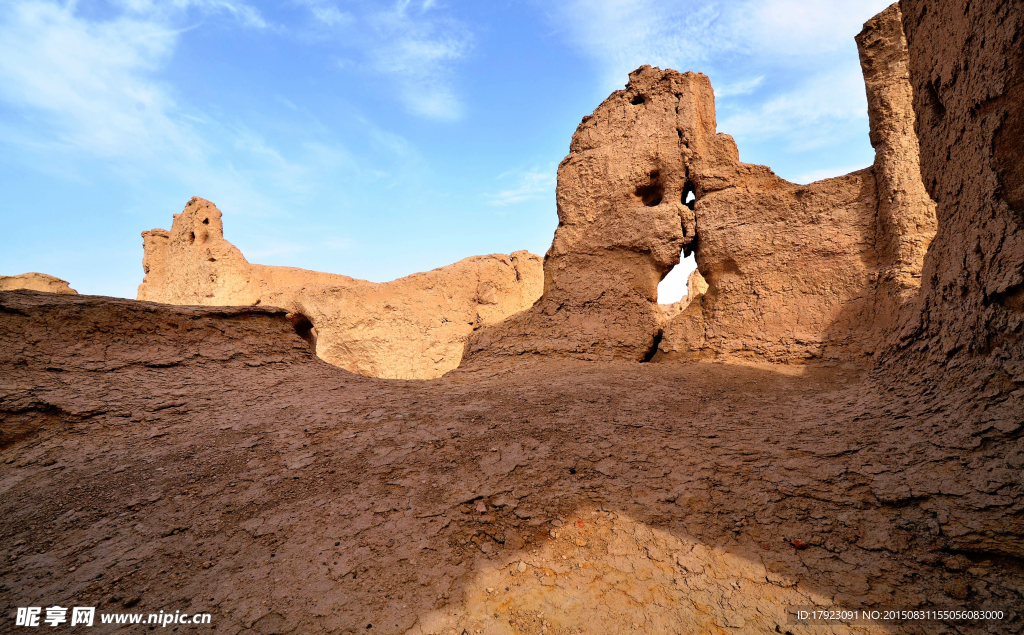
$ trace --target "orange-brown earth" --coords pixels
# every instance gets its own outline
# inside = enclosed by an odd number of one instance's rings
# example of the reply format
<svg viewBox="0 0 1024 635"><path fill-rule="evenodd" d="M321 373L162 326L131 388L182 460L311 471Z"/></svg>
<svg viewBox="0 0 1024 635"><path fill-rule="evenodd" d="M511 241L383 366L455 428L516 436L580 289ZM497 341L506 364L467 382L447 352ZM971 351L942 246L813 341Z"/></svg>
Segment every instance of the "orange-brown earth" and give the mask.
<svg viewBox="0 0 1024 635"><path fill-rule="evenodd" d="M0 291L5 291L23 289L50 293L73 294L78 293L73 289L71 289L68 282L47 274L30 272L24 274L9 276L0 276Z"/></svg>
<svg viewBox="0 0 1024 635"><path fill-rule="evenodd" d="M289 267L250 264L238 248L225 239L221 212L213 203L194 196L179 215L175 213L171 230L156 229L142 233L144 240L143 268L146 275L139 287L137 299L172 304L215 306L274 306L288 309L321 359L362 375L396 379L428 379L438 377L459 366L466 340L476 328L502 320L531 306L540 295L542 282L541 259L527 251L471 257L431 271L418 273L385 283L375 283L346 276Z"/></svg>
<svg viewBox="0 0 1024 635"><path fill-rule="evenodd" d="M0 294L3 439L0 523L4 610L31 605L98 605L103 610L212 612L219 633L419 632L430 633L821 632L823 627L787 625L787 605L995 607L1013 616L998 624L840 625L828 632L1020 632L1024 577L1020 542L1023 390L1004 393L999 375L962 388L960 404L937 385L922 399L916 387L897 388L837 368L545 361L463 369L432 381L380 380L355 375L317 360L280 310L179 307L101 298L12 292Z"/></svg>
<svg viewBox="0 0 1024 635"><path fill-rule="evenodd" d="M0 599L9 620L17 606L96 605L102 611L209 611L218 632L239 633L971 633L1024 631L1024 225L1021 166L1024 9L998 0L905 0L870 20L859 37L876 155L874 167L802 189L737 158L732 140L714 128L713 97L706 77L644 67L582 123L559 173L559 229L544 264L544 294L532 309L469 334L462 366L437 380L403 381L362 377L317 359L291 307L196 307L28 291L0 291ZM1002 621L941 620L813 625L790 623L787 606L999 609ZM708 287L667 323L655 297L656 283L676 261L679 249L692 250ZM737 229L758 222L779 249ZM807 274L787 288L781 267Z"/></svg>

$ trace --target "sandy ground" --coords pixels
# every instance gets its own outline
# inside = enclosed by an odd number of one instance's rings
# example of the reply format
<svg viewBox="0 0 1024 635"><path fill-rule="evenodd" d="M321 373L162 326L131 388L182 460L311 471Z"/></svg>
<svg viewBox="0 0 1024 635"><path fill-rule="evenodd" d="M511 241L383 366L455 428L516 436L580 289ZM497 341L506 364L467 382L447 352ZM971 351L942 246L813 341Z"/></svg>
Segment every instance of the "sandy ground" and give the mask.
<svg viewBox="0 0 1024 635"><path fill-rule="evenodd" d="M136 363L87 369L14 354L0 368L0 425L6 433L0 455L0 602L8 619L0 630L12 631L15 606L97 606L101 612L210 612L216 633L869 633L1022 632L1024 563L1013 551L1021 516L1020 475L1024 460L1019 397L977 395L967 410L942 404L940 388L929 398L904 399L883 384L849 369L702 364L613 364L535 361L459 370L435 381L400 381L363 378L318 361L295 336L293 349L275 357L203 355L157 367ZM813 625L790 624L787 606L994 608L1005 612L1005 620ZM179 627L179 632L199 632L212 627Z"/></svg>

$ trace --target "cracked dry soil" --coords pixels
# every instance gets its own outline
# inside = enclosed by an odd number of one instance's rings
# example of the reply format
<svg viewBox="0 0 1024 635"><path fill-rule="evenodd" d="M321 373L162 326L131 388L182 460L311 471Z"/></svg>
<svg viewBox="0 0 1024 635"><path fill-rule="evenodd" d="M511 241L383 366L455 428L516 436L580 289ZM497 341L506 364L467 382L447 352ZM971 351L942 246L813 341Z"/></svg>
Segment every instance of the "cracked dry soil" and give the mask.
<svg viewBox="0 0 1024 635"><path fill-rule="evenodd" d="M1024 568L997 532L1021 522L1020 469L1024 464L1019 393L974 396L960 409L937 397L906 399L863 374L838 368L540 361L464 369L430 381L379 380L354 375L315 359L276 310L184 308L79 296L61 300L20 291L3 295L0 482L0 596L6 614L24 605L96 605L101 610L211 612L216 633L853 633L1020 632ZM855 624L815 626L788 624L787 605L991 607L1008 612L1002 623ZM147 320L177 324L177 341L195 343L126 360ZM66 334L67 325L92 320L92 335ZM238 335L243 326L264 339Z"/></svg>

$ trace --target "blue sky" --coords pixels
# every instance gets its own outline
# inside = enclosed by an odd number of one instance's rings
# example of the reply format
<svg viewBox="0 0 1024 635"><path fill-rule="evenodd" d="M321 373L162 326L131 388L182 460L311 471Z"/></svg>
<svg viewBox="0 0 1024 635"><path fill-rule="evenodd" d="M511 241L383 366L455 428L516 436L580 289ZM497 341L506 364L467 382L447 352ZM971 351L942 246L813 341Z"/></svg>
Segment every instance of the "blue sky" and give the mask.
<svg viewBox="0 0 1024 635"><path fill-rule="evenodd" d="M641 64L706 72L716 89L719 130L735 136L743 161L769 165L781 176L800 183L848 172L871 164L865 96L853 36L887 1L735 0L727 3L654 0L409 0L366 2L355 0L117 0L95 1L0 0L0 276L38 270L66 279L81 293L133 297L142 276L140 231L167 227L193 194L212 200L224 212L226 236L254 263L295 266L382 281L452 263L466 256L526 249L543 255L555 230L554 175L577 124ZM675 301L683 292L685 264L662 285L661 301Z"/></svg>

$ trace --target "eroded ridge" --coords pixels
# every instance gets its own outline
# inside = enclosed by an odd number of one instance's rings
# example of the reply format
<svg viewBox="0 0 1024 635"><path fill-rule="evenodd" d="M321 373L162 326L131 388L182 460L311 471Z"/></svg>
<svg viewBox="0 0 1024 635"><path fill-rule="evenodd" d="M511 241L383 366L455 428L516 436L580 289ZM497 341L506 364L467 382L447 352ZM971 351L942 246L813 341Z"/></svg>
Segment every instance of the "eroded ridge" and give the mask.
<svg viewBox="0 0 1024 635"><path fill-rule="evenodd" d="M631 73L625 89L614 93L580 124L559 173L557 194L559 226L545 260L545 295L532 309L503 323L480 330L470 341L466 358L483 360L527 353L591 359L657 360L736 359L790 363L825 357L869 363L877 344L909 318L919 285L924 252L935 232L934 205L921 184L906 49L898 7L894 6L869 21L858 40L869 100L872 141L876 148L876 164L848 175L799 186L778 177L767 167L742 163L732 137L717 131L713 90L706 75L643 67ZM664 320L655 305L657 284L680 259L692 252L708 290L684 309Z"/></svg>
<svg viewBox="0 0 1024 635"><path fill-rule="evenodd" d="M68 282L51 275L35 272L28 273L11 276L0 276L0 290L5 291L23 289L49 293L68 294L77 294L75 290L71 288Z"/></svg>
<svg viewBox="0 0 1024 635"><path fill-rule="evenodd" d="M250 264L238 248L224 238L222 214L211 202L195 197L175 216L171 231L156 229L143 233L145 278L138 290L138 299L185 305L230 306L270 305L286 308L317 353L325 361L354 372L375 377L421 379L437 377L458 366L468 334L483 325L494 323L531 306L541 294L541 259L525 251L468 258L448 266L385 283L374 283L345 276L293 268Z"/></svg>

